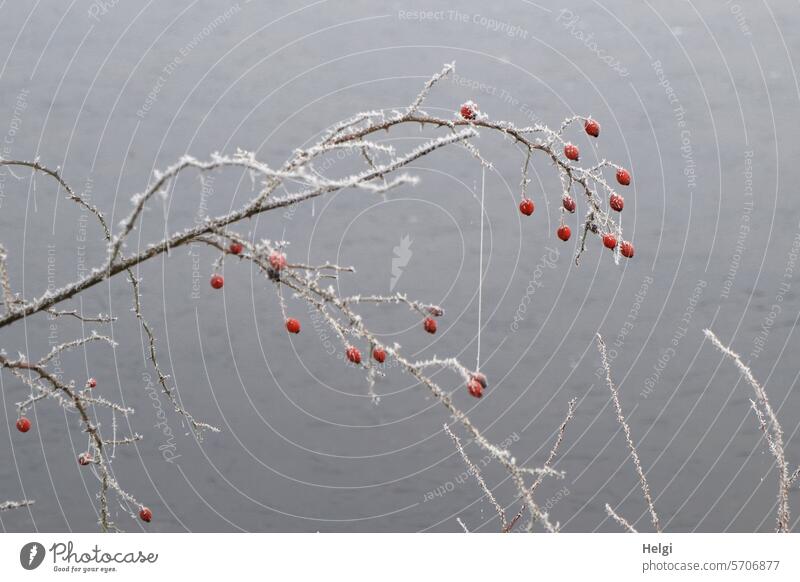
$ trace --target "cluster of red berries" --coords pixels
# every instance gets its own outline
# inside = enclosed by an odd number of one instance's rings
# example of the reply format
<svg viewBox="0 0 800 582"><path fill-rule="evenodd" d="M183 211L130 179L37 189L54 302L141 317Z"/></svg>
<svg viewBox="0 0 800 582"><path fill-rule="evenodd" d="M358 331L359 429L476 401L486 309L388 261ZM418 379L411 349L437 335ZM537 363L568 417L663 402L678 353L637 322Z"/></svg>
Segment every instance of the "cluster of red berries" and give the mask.
<svg viewBox="0 0 800 582"><path fill-rule="evenodd" d="M628 241L622 241L620 244L620 253L627 258L632 258L634 255L634 246ZM612 250L616 248L617 244L617 239L612 233L607 233L602 236L603 243L605 247Z"/></svg>
<svg viewBox="0 0 800 582"><path fill-rule="evenodd" d="M270 278L276 279L280 277L280 272L287 267L287 263L286 256L282 253L275 251L269 255L268 260L270 267L269 273ZM212 288L219 290L224 286L224 277L218 273L214 273L210 279L210 284ZM244 249L242 244L238 242L232 242L229 247L229 251L233 254L240 256Z"/></svg>
<svg viewBox="0 0 800 582"><path fill-rule="evenodd" d="M428 312L432 317L426 317L423 321L423 327L426 332L433 334L437 332L437 321L433 318L443 315L443 309L436 307L429 307ZM352 345L348 345L345 351L345 355L350 362L356 365L362 364L362 355L359 349ZM379 345L375 345L371 351L371 355L374 360L381 364L385 362L387 355L386 349ZM288 332L294 334L300 333L301 329L301 323L296 319L291 317L286 319L285 326Z"/></svg>
<svg viewBox="0 0 800 582"><path fill-rule="evenodd" d="M587 117L584 124L584 128L587 134L595 138L599 136L600 130L599 122ZM566 158L573 161L578 161L581 156L578 147L571 143L565 143L563 151ZM621 212L624 207L624 198L613 191L609 199L609 207L616 212ZM533 214L535 209L534 201L524 196L519 205L519 209L522 214L529 216ZM623 168L618 168L616 174L617 181L620 185L627 186L631 184L631 177L629 172ZM564 210L570 213L574 213L576 209L576 202L570 195L565 193L562 198L562 203ZM566 242L571 238L571 228L562 223L558 228L556 233L559 239ZM630 258L634 255L633 245L627 241L623 241L620 245L620 251L623 256ZM604 245L608 248L613 249L618 245L615 235L608 233L602 236Z"/></svg>
<svg viewBox="0 0 800 582"><path fill-rule="evenodd" d="M27 417L21 416L16 422L16 427L18 431L25 433L29 431L32 425L31 421ZM79 455L77 459L80 466L89 466L93 461L93 455L89 452L84 452ZM139 512L139 516L142 521L149 523L153 517L152 512L149 508L142 506ZM89 388L95 388L97 384L95 378L90 378L85 385Z"/></svg>

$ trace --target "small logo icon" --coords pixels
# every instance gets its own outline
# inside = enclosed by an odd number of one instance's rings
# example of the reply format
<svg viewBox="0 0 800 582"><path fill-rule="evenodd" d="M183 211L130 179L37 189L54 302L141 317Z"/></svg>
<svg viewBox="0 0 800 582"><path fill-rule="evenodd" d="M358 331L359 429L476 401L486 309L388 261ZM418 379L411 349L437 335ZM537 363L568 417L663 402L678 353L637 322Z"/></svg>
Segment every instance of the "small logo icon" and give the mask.
<svg viewBox="0 0 800 582"><path fill-rule="evenodd" d="M45 549L43 545L37 542L29 542L23 546L20 552L20 562L23 568L27 570L33 570L40 566L45 557Z"/></svg>
<svg viewBox="0 0 800 582"><path fill-rule="evenodd" d="M413 254L411 248L412 240L409 235L403 235L398 246L393 247L394 256L392 259L391 270L392 276L390 282L390 291L394 291L397 284L403 273L403 269L407 266Z"/></svg>

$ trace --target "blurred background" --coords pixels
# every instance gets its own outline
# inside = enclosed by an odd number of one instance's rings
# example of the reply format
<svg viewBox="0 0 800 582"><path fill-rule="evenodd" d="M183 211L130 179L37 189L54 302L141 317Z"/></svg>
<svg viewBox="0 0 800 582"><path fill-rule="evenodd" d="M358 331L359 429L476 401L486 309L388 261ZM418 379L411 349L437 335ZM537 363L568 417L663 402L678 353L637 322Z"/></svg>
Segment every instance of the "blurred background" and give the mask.
<svg viewBox="0 0 800 582"><path fill-rule="evenodd" d="M291 259L354 265L358 271L337 282L342 294L403 292L446 308L435 337L423 332L418 318L403 307L361 309L372 330L416 357L455 355L472 367L478 358L491 383L483 400L471 399L456 375L435 374L480 428L531 467L543 463L571 397L579 400L556 466L566 478L546 480L537 499L567 531L619 531L604 513L608 502L643 531L650 530L635 472L600 373L594 333L605 335L622 400L666 531L771 531L774 527L776 476L750 404L751 390L702 336L708 326L750 362L783 422L791 467L800 463L798 363L800 212L796 197L800 87L794 65L800 46L797 4L781 1L692 3L566 1L560 6L529 2L209 1L45 0L0 4L0 156L60 166L66 179L116 223L129 212L131 196L146 187L154 172L188 153L202 159L244 147L275 167L334 122L361 110L404 108L443 63L456 61L456 73L432 92L425 110L448 118L469 98L493 119L557 126L568 115L592 115L603 126L597 141L578 125L567 132L588 164L606 157L632 170L621 222L637 256L618 265L593 237L579 267L572 261L579 241L556 239L561 194L556 173L546 159L533 157L530 193L538 208L530 219L517 212L522 156L510 141L484 131L475 144L496 166L485 182L482 317L478 318L481 211L481 167L460 147L442 150L413 164L421 184L394 191L386 199L348 190L240 224L244 236L288 240ZM225 261L223 292L208 287L215 252L197 245L141 265L144 311L156 330L162 360L190 412L223 429L198 443L156 388L124 278L98 286L62 307L114 313L119 320L106 328L38 316L0 331L0 349L39 358L51 345L97 329L114 335L118 348L95 345L63 358L58 373L81 384L92 375L101 393L137 409L119 428L144 434L137 447L116 450L115 476L156 515L145 528L114 501L113 512L122 529L138 531L458 531L457 516L475 531L498 531L497 517L441 428L450 418L422 387L388 363L377 406L369 399L364 374L344 365L341 347L301 303L288 299L304 333L287 338L273 289L249 264ZM24 435L15 431L16 403L29 393L16 378L0 374L0 499L35 498L32 508L0 513L2 531L96 531L96 481L74 461L87 444L75 418L47 400L30 413L34 430ZM0 240L8 250L11 281L28 298L76 279L103 261L101 230L44 177L5 168L0 174ZM151 203L126 252L247 202L257 188L247 175L227 171L200 178L189 171L173 184L165 200ZM515 512L514 490L501 468L467 445L499 500ZM417 128L381 135L380 140L408 150L436 132ZM354 161L340 155L323 168L331 176L350 170ZM567 219L576 234L584 207Z"/></svg>

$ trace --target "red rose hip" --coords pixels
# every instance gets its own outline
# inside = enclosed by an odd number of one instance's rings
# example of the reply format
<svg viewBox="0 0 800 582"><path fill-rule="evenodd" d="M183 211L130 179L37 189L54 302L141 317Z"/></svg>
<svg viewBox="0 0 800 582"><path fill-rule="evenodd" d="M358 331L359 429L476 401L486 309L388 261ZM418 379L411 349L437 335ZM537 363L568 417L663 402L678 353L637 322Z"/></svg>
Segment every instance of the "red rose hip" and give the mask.
<svg viewBox="0 0 800 582"><path fill-rule="evenodd" d="M624 205L624 198L614 192L610 197L609 202L610 207L614 210L618 212L622 212Z"/></svg>
<svg viewBox="0 0 800 582"><path fill-rule="evenodd" d="M586 120L584 125L586 133L591 136L595 138L599 136L600 126L598 122L590 118Z"/></svg>
<svg viewBox="0 0 800 582"><path fill-rule="evenodd" d="M372 357L379 363L384 363L386 356L386 352L381 346L376 346L372 351Z"/></svg>
<svg viewBox="0 0 800 582"><path fill-rule="evenodd" d="M16 422L16 427L19 432L25 433L29 431L31 427L32 423L28 418L24 417L20 417Z"/></svg>
<svg viewBox="0 0 800 582"><path fill-rule="evenodd" d="M301 324L297 319L293 318L287 318L285 324L287 331L293 334L298 334L301 330Z"/></svg>
<svg viewBox="0 0 800 582"><path fill-rule="evenodd" d="M476 398L481 398L483 391L483 387L479 381L473 378L467 384L467 388L470 395Z"/></svg>
<svg viewBox="0 0 800 582"><path fill-rule="evenodd" d="M143 521L148 523L151 522L153 516L152 512L149 508L145 507L142 507L139 512L139 518Z"/></svg>
<svg viewBox="0 0 800 582"><path fill-rule="evenodd" d="M523 198L519 205L519 209L522 214L528 216L532 215L535 209L534 203L531 199L527 198Z"/></svg>
<svg viewBox="0 0 800 582"><path fill-rule="evenodd" d="M92 389L96 387L97 386L97 382L95 378L89 378L86 383L86 387Z"/></svg>
<svg viewBox="0 0 800 582"><path fill-rule="evenodd" d="M622 168L619 168L616 173L616 178L619 184L626 186L630 185L631 177L628 171Z"/></svg>
<svg viewBox="0 0 800 582"><path fill-rule="evenodd" d="M480 372L474 372L470 374L470 380L474 380L480 383L483 388L487 388L488 383L486 375Z"/></svg>
<svg viewBox="0 0 800 582"><path fill-rule="evenodd" d="M607 233L602 236L604 246L609 249L613 249L616 247L617 243L616 237L612 233Z"/></svg>
<svg viewBox="0 0 800 582"><path fill-rule="evenodd" d="M287 261L286 256L282 253L275 251L269 254L268 260L272 268L276 271L280 271L287 267Z"/></svg>
<svg viewBox="0 0 800 582"><path fill-rule="evenodd" d="M243 251L243 245L240 243L235 241L230 243L229 250L230 252L235 255L240 255Z"/></svg>
<svg viewBox="0 0 800 582"><path fill-rule="evenodd" d="M562 197L562 202L564 209L571 213L574 213L576 209L576 204L573 198L567 194Z"/></svg>
<svg viewBox="0 0 800 582"><path fill-rule="evenodd" d="M568 241L571 235L571 231L569 227L565 225L561 225L557 230L557 237L563 241Z"/></svg>
<svg viewBox="0 0 800 582"><path fill-rule="evenodd" d="M634 248L632 244L628 241L623 241L620 245L620 252L624 257L628 258L632 258L634 255Z"/></svg>
<svg viewBox="0 0 800 582"><path fill-rule="evenodd" d="M349 361L357 365L361 363L361 353L357 348L353 346L349 346L346 350L346 355Z"/></svg>
<svg viewBox="0 0 800 582"><path fill-rule="evenodd" d="M435 334L437 330L437 325L436 321L432 318L426 318L423 323L423 328L424 326L425 331L431 334Z"/></svg>
<svg viewBox="0 0 800 582"><path fill-rule="evenodd" d="M579 161L579 151L578 147L571 143L567 143L564 148L564 155L570 160L575 161Z"/></svg>
<svg viewBox="0 0 800 582"><path fill-rule="evenodd" d="M78 461L81 466L86 466L92 463L92 455L88 452L85 453L83 453L78 456Z"/></svg>
<svg viewBox="0 0 800 582"><path fill-rule="evenodd" d="M476 104L471 101L468 101L461 105L459 112L460 112L461 117L467 120L473 120L477 118L477 112L478 108Z"/></svg>
<svg viewBox="0 0 800 582"><path fill-rule="evenodd" d="M210 280L211 287L218 290L222 288L224 284L224 279L222 275L218 274L213 274Z"/></svg>

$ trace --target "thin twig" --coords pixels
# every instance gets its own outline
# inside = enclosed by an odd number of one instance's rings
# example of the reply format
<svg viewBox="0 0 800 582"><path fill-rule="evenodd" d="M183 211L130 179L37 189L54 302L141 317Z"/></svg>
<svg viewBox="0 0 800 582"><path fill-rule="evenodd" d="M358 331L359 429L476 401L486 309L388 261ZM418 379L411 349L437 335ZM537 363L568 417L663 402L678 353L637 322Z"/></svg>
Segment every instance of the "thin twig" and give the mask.
<svg viewBox="0 0 800 582"><path fill-rule="evenodd" d="M610 505L606 503L605 507L607 514L626 530L631 533L638 533L638 531L624 518L616 513Z"/></svg>
<svg viewBox="0 0 800 582"><path fill-rule="evenodd" d="M776 521L776 531L780 533L789 533L791 524L791 513L789 495L791 484L798 474L791 475L784 449L783 430L775 412L770 403L765 389L755 378L750 368L741 360L740 356L729 347L724 345L710 329L704 329L705 335L722 354L732 360L746 381L752 387L757 399L751 403L759 421L759 425L764 435L778 468L778 507Z"/></svg>
<svg viewBox="0 0 800 582"><path fill-rule="evenodd" d="M625 419L619 399L619 392L612 379L610 365L607 355L606 347L601 335L597 333L596 338L599 352L601 356L602 364L605 374L606 383L611 393L612 399L617 415L617 419L623 430L629 450L639 478L640 486L650 514L652 524L657 532L661 533L661 528L659 519L655 509L649 486L637 451L632 438L630 428Z"/></svg>

